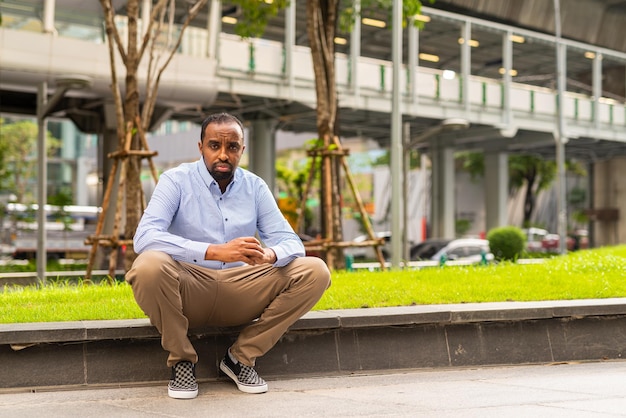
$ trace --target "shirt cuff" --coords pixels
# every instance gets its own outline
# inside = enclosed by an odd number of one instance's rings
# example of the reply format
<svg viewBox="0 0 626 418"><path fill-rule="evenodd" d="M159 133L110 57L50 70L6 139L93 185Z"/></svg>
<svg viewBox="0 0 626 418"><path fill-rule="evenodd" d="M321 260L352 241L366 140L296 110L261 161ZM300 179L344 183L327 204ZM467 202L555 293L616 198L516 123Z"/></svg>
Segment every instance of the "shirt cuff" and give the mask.
<svg viewBox="0 0 626 418"><path fill-rule="evenodd" d="M186 256L185 257L185 261L193 263L198 263L204 261L207 249L210 244L205 243L201 242L190 242L188 247Z"/></svg>
<svg viewBox="0 0 626 418"><path fill-rule="evenodd" d="M293 259L297 258L297 256L295 255L288 255L286 251L280 247L270 247L274 252L276 255L277 260L276 261L273 265L277 267L282 267L290 263Z"/></svg>

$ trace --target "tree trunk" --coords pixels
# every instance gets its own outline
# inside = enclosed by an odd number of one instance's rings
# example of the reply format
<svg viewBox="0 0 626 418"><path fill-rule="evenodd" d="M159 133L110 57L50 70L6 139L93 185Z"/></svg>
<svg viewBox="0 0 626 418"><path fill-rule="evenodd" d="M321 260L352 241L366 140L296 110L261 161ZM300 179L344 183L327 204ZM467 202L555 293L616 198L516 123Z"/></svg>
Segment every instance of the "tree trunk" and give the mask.
<svg viewBox="0 0 626 418"><path fill-rule="evenodd" d="M307 4L307 29L316 83L315 84L317 103L316 107L317 117L317 129L319 138L323 140L322 167L322 200L323 234L325 239L331 243L340 242L342 235L339 195L339 184L334 156L328 153L334 142L333 138L336 132L337 104L337 96L335 72L335 54L334 43L339 5L339 1L329 0L309 0ZM331 268L337 268L343 265L342 252L339 248L331 247L327 254L327 262Z"/></svg>
<svg viewBox="0 0 626 418"><path fill-rule="evenodd" d="M526 177L527 186L525 196L524 206L523 221L523 225L530 227L531 216L534 210L535 204L535 190L534 192L536 177L535 173L529 173Z"/></svg>
<svg viewBox="0 0 626 418"><path fill-rule="evenodd" d="M177 38L171 44L159 45L165 58L160 64L155 52L157 45L154 41L162 32L167 12L174 13L175 1L161 0L153 1L149 20L143 23L143 37L139 32L140 0L128 0L126 4L127 27L128 37L126 43L120 36L115 24L115 11L111 0L100 0L104 14L111 69L111 88L116 107L116 114L118 145L119 150L131 151L130 155L125 156L125 164L120 164L120 191L114 199L123 199L122 204L112 201L111 207L117 208L116 219L120 219L123 230L122 237L127 240L132 239L142 214L144 203L141 179L142 156L131 153L147 147L141 137L148 129L155 104L161 75L172 59L181 43L184 30L206 4L208 0L187 1L188 9ZM123 99L118 85L115 60L119 54L126 70ZM145 85L141 87L138 77L139 64L147 50L148 68ZM129 269L136 256L132 248L128 247L124 262L125 270ZM141 112L140 89L144 88L144 104ZM108 181L117 181L115 174ZM126 138L130 138L130 144L126 144ZM154 176L156 172L151 164ZM113 237L114 241L121 237Z"/></svg>
<svg viewBox="0 0 626 418"><path fill-rule="evenodd" d="M124 101L124 120L133 122L124 126L133 128L130 150L137 150L141 149L140 141L137 133L138 129L135 125L139 111L139 85L137 77L137 72L141 58L138 52L138 23L139 13L138 0L129 0L127 5L128 21L128 38L126 68L126 93ZM140 180L141 158L132 154L128 159L124 195L126 200L125 211L124 238L132 239L140 218L141 198L141 184ZM125 255L124 266L127 271L134 261L135 255L133 251L127 251ZM128 133L123 132L119 138L122 142Z"/></svg>

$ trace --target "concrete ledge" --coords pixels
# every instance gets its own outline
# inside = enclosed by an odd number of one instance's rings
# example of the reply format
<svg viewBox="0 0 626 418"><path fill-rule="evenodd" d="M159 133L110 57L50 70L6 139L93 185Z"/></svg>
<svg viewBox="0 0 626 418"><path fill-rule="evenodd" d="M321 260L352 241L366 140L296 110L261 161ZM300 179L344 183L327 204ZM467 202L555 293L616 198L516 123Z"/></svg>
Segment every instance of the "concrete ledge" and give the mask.
<svg viewBox="0 0 626 418"><path fill-rule="evenodd" d="M622 358L626 353L626 299L616 299L440 305L320 311L310 312L294 324L289 331L268 354L258 360L257 369L264 376L346 373L370 370L562 362ZM167 381L170 371L164 366L167 355L161 348L159 335L146 319L135 320L10 324L0 324L0 388L6 389L113 384ZM236 337L238 328L212 328L192 329L190 334L200 358L197 368L198 379L213 379L218 377L218 364L225 351Z"/></svg>

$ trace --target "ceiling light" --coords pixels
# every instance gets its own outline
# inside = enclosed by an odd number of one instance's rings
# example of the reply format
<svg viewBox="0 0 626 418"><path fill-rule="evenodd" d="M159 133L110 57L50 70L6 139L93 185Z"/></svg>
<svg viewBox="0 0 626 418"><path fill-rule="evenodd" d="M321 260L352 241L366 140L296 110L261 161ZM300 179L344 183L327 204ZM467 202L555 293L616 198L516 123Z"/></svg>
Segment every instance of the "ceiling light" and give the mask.
<svg viewBox="0 0 626 418"><path fill-rule="evenodd" d="M383 21L375 19L367 18L363 18L362 20L362 24L366 25L381 28L385 28L387 24Z"/></svg>
<svg viewBox="0 0 626 418"><path fill-rule="evenodd" d="M523 36L517 35L511 35L510 38L511 41L517 43L523 43L525 42L525 38Z"/></svg>
<svg viewBox="0 0 626 418"><path fill-rule="evenodd" d="M347 44L347 40L345 38L339 37L335 37L334 39L334 43L340 45L345 45Z"/></svg>
<svg viewBox="0 0 626 418"><path fill-rule="evenodd" d="M429 16L419 14L414 16L414 20L419 21L426 23L430 22L431 21L431 17Z"/></svg>
<svg viewBox="0 0 626 418"><path fill-rule="evenodd" d="M597 55L593 52L591 51L587 51L584 53L584 57L590 59L594 59L596 56Z"/></svg>
<svg viewBox="0 0 626 418"><path fill-rule="evenodd" d="M233 17L229 16L225 16L220 20L224 23L229 24L235 24L237 23L237 19Z"/></svg>
<svg viewBox="0 0 626 418"><path fill-rule="evenodd" d="M445 79L450 80L454 79L456 74L455 71L449 70L444 70L442 74L442 77Z"/></svg>
<svg viewBox="0 0 626 418"><path fill-rule="evenodd" d="M472 39L470 39L469 44L472 47L478 47L479 45L479 41ZM459 38L458 41L459 44L464 44L465 41L464 38Z"/></svg>
<svg viewBox="0 0 626 418"><path fill-rule="evenodd" d="M518 74L517 70L513 69L511 69L510 71L509 69L509 74L514 77L518 75ZM505 69L503 68L499 68L498 72L500 73L498 74L504 75L505 73Z"/></svg>
<svg viewBox="0 0 626 418"><path fill-rule="evenodd" d="M439 56L432 54L423 53L419 53L418 57L422 60L432 62L439 62Z"/></svg>

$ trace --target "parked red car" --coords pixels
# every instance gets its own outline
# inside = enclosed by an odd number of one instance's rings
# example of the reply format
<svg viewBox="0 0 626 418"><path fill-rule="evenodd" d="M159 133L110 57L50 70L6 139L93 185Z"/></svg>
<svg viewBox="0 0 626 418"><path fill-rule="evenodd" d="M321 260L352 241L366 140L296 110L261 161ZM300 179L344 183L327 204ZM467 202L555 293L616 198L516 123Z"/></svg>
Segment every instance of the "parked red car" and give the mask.
<svg viewBox="0 0 626 418"><path fill-rule="evenodd" d="M588 235L586 230L577 230L574 236L567 236L566 245L568 251L574 251L580 249L584 249L588 248ZM549 252L559 252L560 238L558 234L547 234L542 240L541 242L543 250Z"/></svg>

